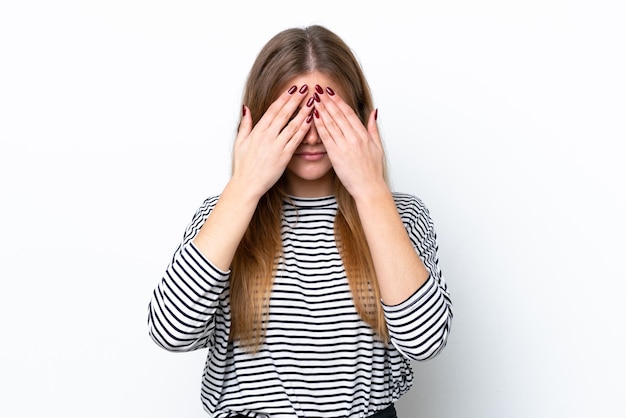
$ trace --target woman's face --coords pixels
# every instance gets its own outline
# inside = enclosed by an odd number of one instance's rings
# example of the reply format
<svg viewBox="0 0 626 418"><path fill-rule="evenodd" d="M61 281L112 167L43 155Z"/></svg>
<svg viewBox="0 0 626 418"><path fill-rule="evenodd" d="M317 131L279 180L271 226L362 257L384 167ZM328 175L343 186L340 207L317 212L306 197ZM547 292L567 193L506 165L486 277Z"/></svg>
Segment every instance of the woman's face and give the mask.
<svg viewBox="0 0 626 418"><path fill-rule="evenodd" d="M287 192L292 195L302 197L319 197L331 195L333 191L333 177L332 166L315 127L315 123L311 122L310 128L288 164L285 172L287 188ZM306 83L309 88L307 95L311 98L315 92L315 86L320 85L325 92L326 87L330 87L341 96L343 92L333 80L321 72L315 71L297 76L288 82L288 87L295 85L299 87ZM300 111L308 111L312 110L304 104Z"/></svg>

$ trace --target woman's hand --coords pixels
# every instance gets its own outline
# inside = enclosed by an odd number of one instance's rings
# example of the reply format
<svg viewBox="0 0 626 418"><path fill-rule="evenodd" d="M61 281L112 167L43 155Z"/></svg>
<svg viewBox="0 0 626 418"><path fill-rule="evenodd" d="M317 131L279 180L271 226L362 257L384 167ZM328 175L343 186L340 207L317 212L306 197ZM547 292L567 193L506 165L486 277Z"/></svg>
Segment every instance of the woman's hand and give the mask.
<svg viewBox="0 0 626 418"><path fill-rule="evenodd" d="M320 95L316 85L317 94L315 106L315 124L318 134L323 142L336 174L348 191L354 198L373 261L382 300L389 305L396 305L408 299L429 278L429 272L417 253L401 219L392 194L384 179L384 158L383 149L376 123L376 110L370 114L366 128L350 106L331 90L326 89L326 94Z"/></svg>
<svg viewBox="0 0 626 418"><path fill-rule="evenodd" d="M308 86L304 85L299 88L295 85L282 94L278 98L267 110L257 124L253 128L252 117L248 108L244 104L242 118L234 146L233 161L234 166L232 179L243 185L252 193L259 198L276 183L283 173L288 163L310 127L311 118L309 111L298 111L307 96Z"/></svg>
<svg viewBox="0 0 626 418"><path fill-rule="evenodd" d="M371 111L366 128L352 108L337 94L332 89L326 88L326 94L319 94L323 89L315 87L318 93L315 104L314 121L318 133L326 149L329 158L336 174L351 195L356 198L367 193L377 187L386 187L384 176L384 153L376 122L376 111Z"/></svg>
<svg viewBox="0 0 626 418"><path fill-rule="evenodd" d="M233 174L212 211L193 241L202 254L220 270L225 271L229 269L236 251L253 215L260 198L280 178L297 147L310 127L311 116L309 111L300 111L294 116L305 99L308 88L305 84L299 90L294 86L284 93L272 104L254 127L249 109L244 105L242 118L234 146L234 162Z"/></svg>

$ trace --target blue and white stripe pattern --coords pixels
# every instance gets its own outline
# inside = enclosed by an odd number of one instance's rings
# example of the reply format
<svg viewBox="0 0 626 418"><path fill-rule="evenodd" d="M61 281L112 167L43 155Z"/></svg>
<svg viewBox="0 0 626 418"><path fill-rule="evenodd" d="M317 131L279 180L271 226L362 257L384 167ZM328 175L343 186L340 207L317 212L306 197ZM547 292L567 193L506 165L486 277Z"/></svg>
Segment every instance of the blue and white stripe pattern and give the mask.
<svg viewBox="0 0 626 418"><path fill-rule="evenodd" d="M452 317L450 296L438 265L437 240L428 210L418 198L407 194L393 193L396 205L412 242L430 273L427 282L403 303L395 306L383 305L392 344L385 345L376 338L372 330L356 313L342 262L335 243L333 224L338 205L334 197L309 199L297 198L285 203L282 231L283 250L272 291L265 343L256 354L250 354L228 339L230 323L229 290L229 272L219 270L199 252L192 241L218 200L218 196L207 199L196 213L150 301L148 322L150 335L159 346L172 351L186 351L207 348L208 354L202 382L201 397L205 410L216 418L223 418L238 414L261 418L326 417L366 417L394 402L410 388L414 377L409 360L427 360L437 355L446 344Z"/></svg>

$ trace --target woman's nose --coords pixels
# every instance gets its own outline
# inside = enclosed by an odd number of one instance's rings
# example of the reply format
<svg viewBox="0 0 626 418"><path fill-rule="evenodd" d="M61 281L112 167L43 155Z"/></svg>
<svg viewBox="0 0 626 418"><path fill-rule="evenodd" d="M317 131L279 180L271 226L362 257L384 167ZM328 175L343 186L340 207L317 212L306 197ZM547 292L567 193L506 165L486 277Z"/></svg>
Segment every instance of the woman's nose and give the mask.
<svg viewBox="0 0 626 418"><path fill-rule="evenodd" d="M321 143L321 140L316 129L314 124L312 123L310 128L303 138L302 143L312 145Z"/></svg>

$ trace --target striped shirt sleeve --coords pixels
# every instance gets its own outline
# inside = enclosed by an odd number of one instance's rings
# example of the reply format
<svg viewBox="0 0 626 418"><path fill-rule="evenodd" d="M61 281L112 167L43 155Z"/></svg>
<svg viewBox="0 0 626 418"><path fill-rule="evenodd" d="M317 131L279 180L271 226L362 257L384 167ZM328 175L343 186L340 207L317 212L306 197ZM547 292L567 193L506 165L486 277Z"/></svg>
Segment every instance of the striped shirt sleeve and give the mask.
<svg viewBox="0 0 626 418"><path fill-rule="evenodd" d="M439 354L446 344L450 329L452 317L452 305L446 282L439 267L437 236L428 209L417 197L401 194L395 194L396 204L412 243L423 262L429 272L429 276L426 282L412 295L402 303L392 306L383 304L384 311L392 344L406 357L412 360L422 361L430 359Z"/></svg>
<svg viewBox="0 0 626 418"><path fill-rule="evenodd" d="M192 241L205 221L218 199L209 197L198 210L186 230L184 236L162 278L153 292L148 308L148 320L149 334L156 344L169 351L189 351L206 347L214 328L214 317L221 294L227 290L229 272L221 271L202 255Z"/></svg>

